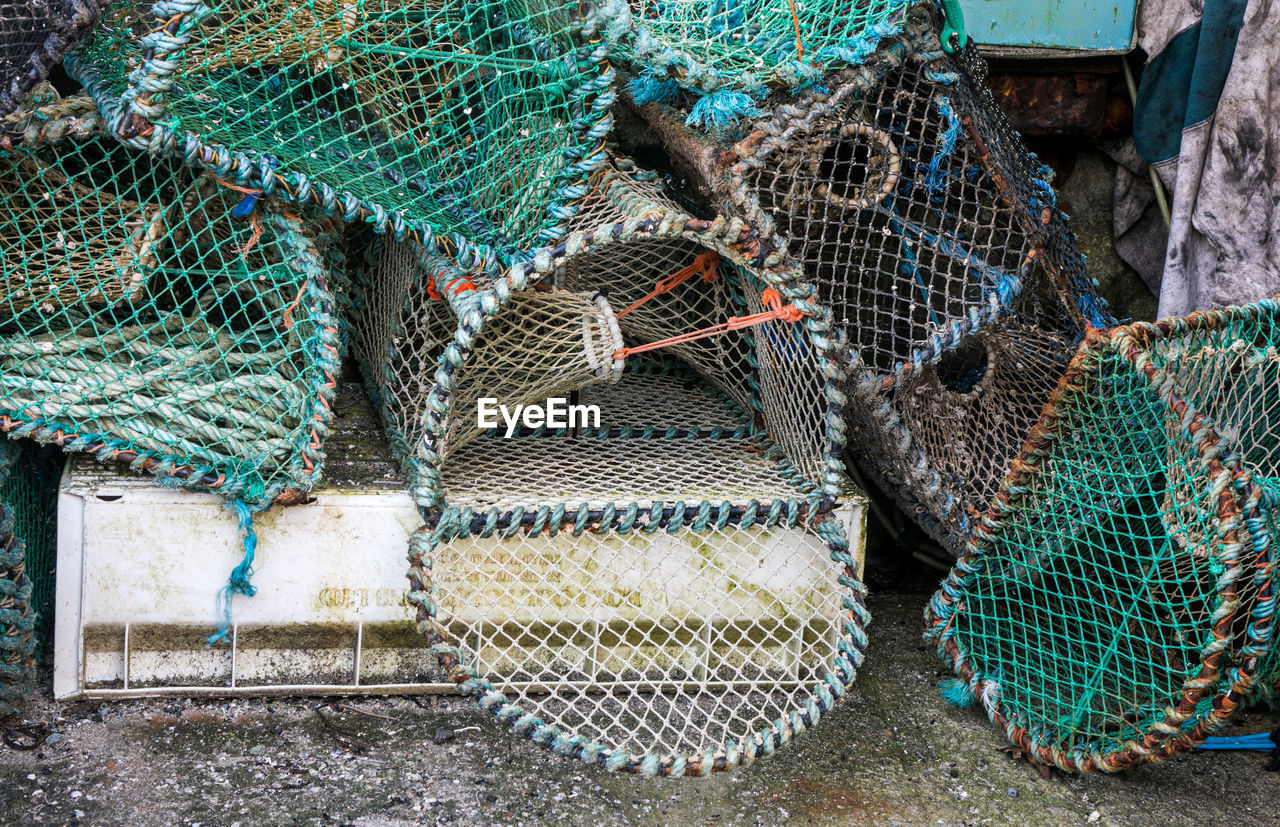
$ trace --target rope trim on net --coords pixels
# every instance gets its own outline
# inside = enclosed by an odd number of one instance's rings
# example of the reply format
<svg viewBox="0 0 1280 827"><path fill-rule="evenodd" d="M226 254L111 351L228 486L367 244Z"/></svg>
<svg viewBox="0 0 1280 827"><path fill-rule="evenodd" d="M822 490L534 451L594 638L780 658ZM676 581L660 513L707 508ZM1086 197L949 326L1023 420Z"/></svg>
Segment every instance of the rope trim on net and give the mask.
<svg viewBox="0 0 1280 827"><path fill-rule="evenodd" d="M1123 326L1110 331L1090 330L986 514L974 528L971 542L925 610L925 639L935 643L939 657L950 664L970 696L982 705L990 720L1034 762L1072 772L1117 771L1166 760L1192 748L1221 727L1251 695L1260 676L1259 664L1271 641L1276 605L1275 580L1269 576L1253 613L1242 661L1226 670L1223 662L1235 633L1233 629L1241 603L1237 588L1243 572L1240 555L1245 548L1257 551L1263 574L1275 571L1269 515L1260 509L1262 490L1210 421L1176 391L1176 378L1151 363L1149 345L1154 341L1222 327L1233 321L1280 313L1280 303L1271 300L1244 307L1195 313L1185 318ZM1109 750L1080 745L1069 749L1042 742L1030 727L1017 724L1001 702L1001 681L977 669L951 623L985 557L996 552L1004 522L1032 496L1055 442L1068 437L1061 413L1088 391L1086 385L1108 352L1118 354L1146 380L1168 412L1178 419L1178 434L1192 446L1208 479L1218 522L1222 571L1215 581L1221 600L1210 619L1210 640L1200 652L1199 673L1185 681L1177 701L1164 709L1164 716L1141 737Z"/></svg>
<svg viewBox="0 0 1280 827"><path fill-rule="evenodd" d="M476 528L476 516L450 508L445 510L434 524L416 530L410 540L409 602L415 606L417 624L449 679L509 730L554 753L613 771L652 776L703 776L752 764L757 758L770 755L818 722L848 692L862 663L867 641L865 629L870 619L866 607L866 591L859 578L840 522L827 512L807 523L827 544L832 560L843 567L837 581L850 591L842 600L844 634L827 673L808 692L804 702L742 743L728 742L719 749L697 754L636 754L608 748L579 735L572 735L531 713L526 713L466 663L463 654L438 618L437 590L430 573L436 547L457 538L498 536L506 540L521 533L554 535L572 522L572 537L586 532L615 531L623 535L633 527L648 532L664 529L674 534L687 524L695 533L730 524L710 517L689 521L687 509L682 519L674 520L675 511L656 504L649 511L663 516L640 526L633 516L625 529L616 510L596 519L567 513L561 521L548 514L525 528L523 522L503 529L486 521ZM758 508L738 519L740 529L804 526L801 508L775 500L763 516ZM707 502L694 509L699 515L712 509Z"/></svg>
<svg viewBox="0 0 1280 827"><path fill-rule="evenodd" d="M559 245L537 251L529 261L516 264L481 295L471 292L452 304L459 321L454 337L441 355L423 417L424 435L410 455L416 457L410 476L421 482L415 497L421 509L443 508L446 504L442 478L444 459L439 451L452 409L451 396L457 385L454 376L466 363L485 325L500 312L512 295L536 283L572 258L612 242L651 238L683 238L717 249L718 255L759 272L773 290L790 305L786 312L799 315L817 354L827 410L824 415L824 431L829 450L824 456L825 468L822 480L808 481L776 445L770 456L776 460L775 470L804 494L815 484L833 500L843 491L845 430L843 408L847 400L841 387L845 377L841 344L827 308L813 302L813 286L801 282L780 256L765 254L755 233L739 219L705 220L674 212L635 208L646 204L627 188L624 180L605 169L597 183L610 197L630 205L636 217L571 234ZM763 411L758 389L753 388L753 405Z"/></svg>
<svg viewBox="0 0 1280 827"><path fill-rule="evenodd" d="M25 573L26 551L25 543L15 532L15 513L8 503L0 501L0 719L19 714L34 686L36 638L34 632L36 617L31 605L32 586ZM19 455L16 445L0 437L0 487L5 484L13 471Z"/></svg>
<svg viewBox="0 0 1280 827"><path fill-rule="evenodd" d="M333 244L325 254L328 266L296 216L272 212L269 220L278 229L289 267L306 274L298 297L305 297L307 312L318 332L304 342L319 375L300 417L304 429L294 447L285 476L292 481L266 486L247 475L229 475L211 464L184 464L161 452L131 448L127 440L77 432L66 425L17 411L0 412L0 433L16 438L29 438L41 444L57 445L67 452L90 453L100 462L120 462L135 470L178 481L182 486L207 490L231 499L244 499L256 504L274 501L285 505L299 502L321 477L324 461L324 443L330 431L342 348L341 323L335 314L334 298L328 284L328 270L342 278L340 253Z"/></svg>
<svg viewBox="0 0 1280 827"><path fill-rule="evenodd" d="M785 49L759 54L752 70L737 73L717 63L716 56L680 48L633 14L631 36L619 43L619 55L641 74L628 83L627 90L637 104L672 102L682 91L695 100L684 122L689 127L702 127L714 135L721 135L741 118L759 117L763 113L754 105L774 88L799 89L819 84L826 72L837 66L860 66L872 57L882 40L896 36L904 24L908 0L893 0L878 21L862 27L858 33L827 43L815 43L810 39L807 51L795 1L788 0L793 38L778 38L790 41ZM794 44L795 56L780 54Z"/></svg>
<svg viewBox="0 0 1280 827"><path fill-rule="evenodd" d="M0 117L6 116L20 109L28 92L38 83L47 79L50 72L64 57L97 23L108 0L59 0L60 11L50 32L37 50L31 53L21 67L15 67L12 76L0 78ZM7 7L8 12L18 12L21 6L12 4Z"/></svg>
<svg viewBox="0 0 1280 827"><path fill-rule="evenodd" d="M54 144L66 138L86 138L100 133L104 128L104 123L91 98L81 95L11 113L0 119L0 153L7 152L24 143L41 144Z"/></svg>
<svg viewBox="0 0 1280 827"><path fill-rule="evenodd" d="M407 216L403 210L392 209L298 172L278 171L274 158L205 141L189 130L180 135L166 120L169 114L164 95L173 88L185 48L212 10L199 0L161 0L152 7L158 27L140 40L144 50L141 67L130 75L129 88L122 96L113 90L96 67L82 61L81 48L73 49L64 60L67 70L90 94L110 130L122 141L154 155L177 157L222 179L260 191L265 196L295 204L319 207L325 216L370 226L377 234L390 234L397 242L414 241L433 253L454 259L462 268L496 275L515 253L476 241L458 232L439 234L425 222ZM611 45L629 23L630 12L625 0L609 0L588 6L580 25L583 46L573 53L578 64L596 66L597 76L583 80L569 95L584 114L565 126L565 131L581 135L583 142L564 151L565 166L555 177L555 191L542 211L557 222L541 229L538 239L547 244L562 238L582 199L590 192L584 183L606 158L605 137L612 131L615 72L608 59Z"/></svg>

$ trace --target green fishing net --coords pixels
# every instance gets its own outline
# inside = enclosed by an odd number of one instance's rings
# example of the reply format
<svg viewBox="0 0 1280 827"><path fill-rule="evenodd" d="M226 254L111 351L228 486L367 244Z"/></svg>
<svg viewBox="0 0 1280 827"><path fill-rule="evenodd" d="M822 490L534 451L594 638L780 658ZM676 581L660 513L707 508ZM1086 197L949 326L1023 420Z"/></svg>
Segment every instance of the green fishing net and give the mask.
<svg viewBox="0 0 1280 827"><path fill-rule="evenodd" d="M37 642L34 632L38 610L33 600L32 578L27 571L28 561L27 548L20 528L31 528L31 513L23 510L22 489L24 485L21 452L17 444L0 438L0 720L20 711L33 685Z"/></svg>
<svg viewBox="0 0 1280 827"><path fill-rule="evenodd" d="M287 493L309 490L320 474L341 343L332 290L343 278L333 235L308 227L297 216L271 209L177 163L152 160L102 135L70 134L54 143L23 142L0 160L0 256L7 263L0 290L0 430L128 464L174 482L261 505ZM57 132L50 124L33 131Z"/></svg>
<svg viewBox="0 0 1280 827"><path fill-rule="evenodd" d="M379 229L490 268L522 249L556 240L589 171L599 163L603 137L609 129L613 73L606 63L605 27L625 24L625 6L602 7L552 0L538 3L450 0L412 5L376 0L335 2L165 0L155 5L122 0L111 5L93 38L68 59L68 67L93 95L115 133L134 145L203 165L225 179L295 201L318 203L328 215L373 223Z"/></svg>
<svg viewBox="0 0 1280 827"><path fill-rule="evenodd" d="M1262 685L1274 683L1273 629L1275 605L1274 518L1280 457L1280 304L1266 302L1092 334L1079 352L968 548L926 611L927 634L961 680L946 691L955 701L976 700L1014 743L1037 762L1072 770L1115 770L1169 757L1204 740Z"/></svg>
<svg viewBox="0 0 1280 827"><path fill-rule="evenodd" d="M791 0L642 0L632 4L633 28L618 44L617 54L637 75L627 89L636 103L675 102L686 92L693 101L688 117L691 124L720 127L743 115L760 115L757 106L772 88L795 88L820 83L825 73L841 66L860 65L874 52L880 39L895 33L902 23L906 0L864 0L843 4Z"/></svg>

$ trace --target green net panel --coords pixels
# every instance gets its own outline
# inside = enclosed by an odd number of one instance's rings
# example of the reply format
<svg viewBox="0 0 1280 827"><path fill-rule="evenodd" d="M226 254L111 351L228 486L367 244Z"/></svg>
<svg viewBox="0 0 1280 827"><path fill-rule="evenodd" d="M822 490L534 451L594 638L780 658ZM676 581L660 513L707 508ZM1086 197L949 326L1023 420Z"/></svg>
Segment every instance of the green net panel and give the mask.
<svg viewBox="0 0 1280 827"><path fill-rule="evenodd" d="M1090 335L966 550L926 612L927 636L961 679L946 690L955 702L975 701L1031 760L1069 770L1116 770L1167 758L1203 741L1249 698L1259 684L1275 681L1258 661L1271 650L1276 591L1273 539L1280 408L1280 304L1264 303Z"/></svg>
<svg viewBox="0 0 1280 827"><path fill-rule="evenodd" d="M264 2L163 0L154 6L124 0L111 4L93 38L68 59L68 69L89 89L118 136L151 152L183 157L236 184L288 199L319 204L328 215L371 225L490 269L522 250L558 239L589 171L600 162L603 136L610 129L613 72L605 62L604 28L615 24L608 9L556 0L541 3L445 1L414 5L373 0L338 3L271 0Z"/></svg>
<svg viewBox="0 0 1280 827"><path fill-rule="evenodd" d="M308 491L320 474L341 343L332 290L345 278L334 235L305 227L295 215L272 211L179 164L147 159L106 137L71 134L54 144L22 143L0 161L0 255L6 263L0 294L0 430L124 463L179 483L261 505L289 492Z"/></svg>
<svg viewBox="0 0 1280 827"><path fill-rule="evenodd" d="M693 217L625 159L615 158L595 179L563 244L540 250L496 281L450 269L415 246L384 242L356 280L353 343L427 521L411 542L413 601L450 677L505 723L550 749L625 771L683 775L726 769L767 753L819 719L852 680L864 646L865 609L844 526L831 512L844 489L839 460L843 444L839 354L824 313L792 271L765 260L755 234L740 221ZM479 428L476 402L487 397L506 405L541 402L560 395L585 411L578 421ZM675 652L696 631L700 654ZM769 311L775 294L798 312ZM591 654L579 651L590 634L599 637Z"/></svg>
<svg viewBox="0 0 1280 827"><path fill-rule="evenodd" d="M98 19L107 0L7 0L0 9L0 118L23 107L24 100L36 85L46 80L50 72L76 43L88 33Z"/></svg>
<svg viewBox="0 0 1280 827"><path fill-rule="evenodd" d="M712 198L725 201L800 269L851 348L847 409L858 463L938 540L958 553L995 480L1001 478L1043 404L1087 326L1112 324L1058 207L1048 175L1003 118L983 84L986 66L971 48L947 54L939 41L941 21L930 4L910 8L898 33L884 39L859 68L833 71L818 92L773 94L768 113L729 151L689 129L675 108L652 103L637 110L661 137L676 167ZM941 424L935 416L944 408L973 416ZM982 418L997 426L997 441L974 425ZM979 382L973 373L988 356L993 369Z"/></svg>
<svg viewBox="0 0 1280 827"><path fill-rule="evenodd" d="M833 68L861 64L873 53L880 39L895 34L902 24L907 0L862 0L843 4L786 0L715 0L641 0L632 4L632 31L617 45L617 54L637 76L627 87L634 102L692 103L686 121L719 132L741 117L761 114L756 106L774 88L793 89L817 83Z"/></svg>
<svg viewBox="0 0 1280 827"><path fill-rule="evenodd" d="M33 687L37 644L34 633L36 611L32 604L32 586L26 571L26 546L19 532L14 508L6 497L0 496L0 720L19 712ZM12 491L11 477L21 462L17 445L0 438L0 495Z"/></svg>
<svg viewBox="0 0 1280 827"><path fill-rule="evenodd" d="M0 486L0 500L13 511L15 533L25 544L25 576L31 586L30 609L36 618L35 631L41 638L51 632L56 562L56 498L64 461L62 452L52 447L38 446L28 441L16 443L16 457L6 480Z"/></svg>

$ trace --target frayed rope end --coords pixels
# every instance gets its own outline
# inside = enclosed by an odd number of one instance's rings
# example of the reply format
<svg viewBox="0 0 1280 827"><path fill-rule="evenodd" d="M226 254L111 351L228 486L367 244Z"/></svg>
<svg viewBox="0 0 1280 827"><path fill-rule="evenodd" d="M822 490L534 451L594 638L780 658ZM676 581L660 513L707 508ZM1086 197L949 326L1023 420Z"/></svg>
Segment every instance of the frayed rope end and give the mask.
<svg viewBox="0 0 1280 827"><path fill-rule="evenodd" d="M253 571L253 565L257 544L257 538L252 525L252 512L243 500L235 500L228 504L227 508L236 514L244 552L242 560L231 573L227 584L219 591L217 601L217 610L222 619L216 632L207 639L206 648L210 648L215 644L221 642L229 642L232 625L232 601L235 593L250 597L256 595L256 588L251 582Z"/></svg>

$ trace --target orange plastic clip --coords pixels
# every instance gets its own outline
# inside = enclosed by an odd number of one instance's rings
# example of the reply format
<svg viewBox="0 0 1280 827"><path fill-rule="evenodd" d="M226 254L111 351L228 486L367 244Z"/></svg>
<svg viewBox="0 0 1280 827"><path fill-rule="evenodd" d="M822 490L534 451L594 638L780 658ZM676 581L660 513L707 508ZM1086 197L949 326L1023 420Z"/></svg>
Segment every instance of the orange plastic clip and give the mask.
<svg viewBox="0 0 1280 827"><path fill-rule="evenodd" d="M658 281L652 291L625 309L617 313L615 317L620 319L656 297L666 293L686 282L696 275L700 275L702 282L707 283L714 281L718 278L716 271L720 262L720 256L712 250L696 256L692 263L673 274Z"/></svg>

